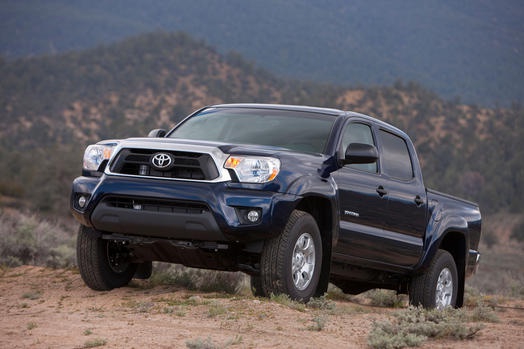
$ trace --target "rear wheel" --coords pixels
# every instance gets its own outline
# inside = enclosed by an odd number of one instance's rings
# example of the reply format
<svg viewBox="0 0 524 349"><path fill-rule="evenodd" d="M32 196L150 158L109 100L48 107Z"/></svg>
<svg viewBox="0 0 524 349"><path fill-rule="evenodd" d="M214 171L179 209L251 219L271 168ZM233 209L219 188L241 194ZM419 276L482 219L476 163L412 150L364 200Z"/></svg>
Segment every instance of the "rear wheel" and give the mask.
<svg viewBox="0 0 524 349"><path fill-rule="evenodd" d="M421 305L425 308L432 308L443 309L447 307L455 307L457 299L458 285L457 268L453 256L448 252L444 250L438 250L426 273L420 275L413 278L410 285L409 293L410 303L416 306Z"/></svg>
<svg viewBox="0 0 524 349"><path fill-rule="evenodd" d="M137 264L129 263L129 254L127 248L120 242L102 239L96 231L91 228L80 226L77 241L77 262L81 277L88 287L97 291L109 290L127 285L131 280L137 269Z"/></svg>
<svg viewBox="0 0 524 349"><path fill-rule="evenodd" d="M306 302L314 296L319 282L322 258L322 246L320 232L314 218L306 212L297 210L293 211L283 232L278 236L266 242L261 257L261 281L264 295L279 294L287 294L291 299Z"/></svg>

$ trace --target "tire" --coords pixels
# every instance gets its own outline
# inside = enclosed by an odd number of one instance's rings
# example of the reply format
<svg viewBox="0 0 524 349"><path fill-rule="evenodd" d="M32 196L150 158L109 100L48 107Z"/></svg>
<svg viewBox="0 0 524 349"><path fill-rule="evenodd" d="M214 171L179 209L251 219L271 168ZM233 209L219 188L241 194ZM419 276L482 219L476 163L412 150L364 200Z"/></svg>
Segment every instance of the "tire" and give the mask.
<svg viewBox="0 0 524 349"><path fill-rule="evenodd" d="M130 282L137 269L137 265L127 262L128 252L122 244L108 240L102 239L96 231L90 228L81 225L78 232L77 245L77 262L81 277L87 286L94 290L100 291L104 291L125 286Z"/></svg>
<svg viewBox="0 0 524 349"><path fill-rule="evenodd" d="M450 253L444 250L438 250L427 271L423 274L414 277L411 281L409 291L410 304L417 306L421 305L425 308L432 309L432 308L443 309L447 307L456 307L458 288L458 279L457 268L454 259Z"/></svg>
<svg viewBox="0 0 524 349"><path fill-rule="evenodd" d="M252 275L250 277L250 287L252 294L256 297L265 297L267 296L264 292L262 285L261 277Z"/></svg>
<svg viewBox="0 0 524 349"><path fill-rule="evenodd" d="M306 302L315 295L320 276L322 260L322 246L320 232L315 219L309 214L302 211L294 210L291 215L282 233L278 236L266 242L261 255L261 281L264 294L268 296L272 294L286 294L292 299L297 301Z"/></svg>

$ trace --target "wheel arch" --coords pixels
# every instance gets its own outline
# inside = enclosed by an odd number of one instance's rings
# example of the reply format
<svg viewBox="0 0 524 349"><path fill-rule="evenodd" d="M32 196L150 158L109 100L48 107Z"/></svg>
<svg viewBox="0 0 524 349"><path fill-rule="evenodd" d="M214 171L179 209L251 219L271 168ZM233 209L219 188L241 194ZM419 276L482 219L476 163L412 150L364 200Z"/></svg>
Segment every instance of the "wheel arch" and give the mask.
<svg viewBox="0 0 524 349"><path fill-rule="evenodd" d="M303 211L308 213L313 216L317 223L320 231L322 235L331 240L336 237L334 233L334 229L335 224L333 214L334 208L331 201L327 198L319 196L306 196L301 200L298 203L295 209Z"/></svg>
<svg viewBox="0 0 524 349"><path fill-rule="evenodd" d="M438 249L444 250L448 252L452 255L455 262L457 268L458 280L457 307L462 307L464 300L465 274L466 264L467 246L467 242L464 233L457 231L451 230L446 233L442 238L439 245L438 244Z"/></svg>
<svg viewBox="0 0 524 349"><path fill-rule="evenodd" d="M320 278L315 297L321 297L327 290L330 277L330 271L332 251L333 242L338 238L338 233L336 219L336 207L330 199L320 196L310 195L305 197L297 204L296 209L309 213L316 221L321 234L322 244L322 265Z"/></svg>

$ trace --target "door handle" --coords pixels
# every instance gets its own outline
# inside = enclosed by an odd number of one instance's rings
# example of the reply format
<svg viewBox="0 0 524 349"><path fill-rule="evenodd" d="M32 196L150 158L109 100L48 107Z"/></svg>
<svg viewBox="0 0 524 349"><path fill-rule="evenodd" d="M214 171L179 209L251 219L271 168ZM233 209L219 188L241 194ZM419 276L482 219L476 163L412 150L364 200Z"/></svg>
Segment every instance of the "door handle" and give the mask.
<svg viewBox="0 0 524 349"><path fill-rule="evenodd" d="M379 195L380 197L384 197L387 193L387 192L384 188L383 186L379 186L376 190L376 191Z"/></svg>
<svg viewBox="0 0 524 349"><path fill-rule="evenodd" d="M421 206L426 202L418 195L417 195L414 200L417 206Z"/></svg>

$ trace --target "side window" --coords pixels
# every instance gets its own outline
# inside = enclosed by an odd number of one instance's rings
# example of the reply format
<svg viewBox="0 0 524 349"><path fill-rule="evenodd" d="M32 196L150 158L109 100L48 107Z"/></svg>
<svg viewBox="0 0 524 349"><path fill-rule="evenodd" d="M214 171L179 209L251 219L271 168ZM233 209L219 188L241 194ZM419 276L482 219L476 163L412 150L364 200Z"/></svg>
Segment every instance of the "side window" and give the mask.
<svg viewBox="0 0 524 349"><path fill-rule="evenodd" d="M342 150L344 153L350 143L361 143L366 144L375 145L372 134L371 128L367 125L359 123L350 123L346 128L343 135L342 140ZM350 164L345 166L356 169L373 173L377 172L377 163L372 163L370 164Z"/></svg>
<svg viewBox="0 0 524 349"><path fill-rule="evenodd" d="M380 136L382 147L381 167L382 173L395 178L403 180L408 180L413 178L413 171L412 164L408 148L404 139L386 131L382 130L380 132Z"/></svg>

